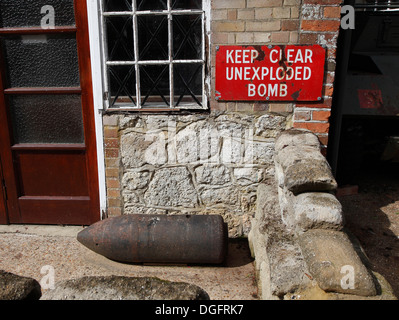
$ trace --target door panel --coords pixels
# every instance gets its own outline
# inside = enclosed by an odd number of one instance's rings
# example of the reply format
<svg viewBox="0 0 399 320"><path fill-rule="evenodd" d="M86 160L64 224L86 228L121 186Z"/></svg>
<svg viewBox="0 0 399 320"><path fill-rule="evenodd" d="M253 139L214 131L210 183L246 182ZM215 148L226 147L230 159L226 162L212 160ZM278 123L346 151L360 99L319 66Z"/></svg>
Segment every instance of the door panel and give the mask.
<svg viewBox="0 0 399 320"><path fill-rule="evenodd" d="M70 199L53 197L49 198L43 197L21 197L19 200L19 204L24 224L38 224L38 221L45 221L45 224L60 224L83 225L88 225L87 214L90 210L90 199L87 197L74 197Z"/></svg>
<svg viewBox="0 0 399 320"><path fill-rule="evenodd" d="M86 164L86 155L80 151L72 151L68 153L64 150L56 151L44 151L40 152L36 150L32 151L24 151L16 152L16 168L19 184L20 192L20 196L88 196L88 186Z"/></svg>
<svg viewBox="0 0 399 320"><path fill-rule="evenodd" d="M0 223L71 224L90 224L100 219L95 131L90 62L86 1L76 0L54 1L30 1L0 0L0 64L1 68L0 83L0 154L2 158L4 180L7 187L6 212L5 216L0 212ZM55 11L55 27L49 29L40 27L40 20L52 10ZM29 12L30 17L24 20L17 16ZM61 24L58 19L65 22Z"/></svg>
<svg viewBox="0 0 399 320"><path fill-rule="evenodd" d="M1 157L0 158L0 224L6 224L8 223L8 219L6 205L6 196L5 198L6 193L3 176L2 172Z"/></svg>

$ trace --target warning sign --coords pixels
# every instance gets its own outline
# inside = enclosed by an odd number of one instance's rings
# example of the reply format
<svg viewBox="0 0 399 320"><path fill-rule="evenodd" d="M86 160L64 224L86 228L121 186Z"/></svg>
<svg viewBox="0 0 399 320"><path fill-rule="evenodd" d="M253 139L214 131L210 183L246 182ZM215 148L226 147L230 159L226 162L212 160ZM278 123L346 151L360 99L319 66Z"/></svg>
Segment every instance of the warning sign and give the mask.
<svg viewBox="0 0 399 320"><path fill-rule="evenodd" d="M318 45L288 45L284 46L218 46L216 54L216 99L227 101L316 101L321 100L324 75L325 49Z"/></svg>

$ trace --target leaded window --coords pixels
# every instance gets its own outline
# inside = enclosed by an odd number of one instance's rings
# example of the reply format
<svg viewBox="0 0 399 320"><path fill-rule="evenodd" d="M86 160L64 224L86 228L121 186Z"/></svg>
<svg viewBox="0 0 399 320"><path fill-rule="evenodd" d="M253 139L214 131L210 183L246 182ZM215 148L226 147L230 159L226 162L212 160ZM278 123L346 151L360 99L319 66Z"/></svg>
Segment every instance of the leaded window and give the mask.
<svg viewBox="0 0 399 320"><path fill-rule="evenodd" d="M371 11L378 12L376 11L391 12L399 11L399 0L355 0L355 4L354 6L357 11Z"/></svg>
<svg viewBox="0 0 399 320"><path fill-rule="evenodd" d="M101 10L103 38L103 48L105 79L105 98L107 108L130 109L206 109L205 81L206 63L205 36L205 13L203 0L103 0Z"/></svg>

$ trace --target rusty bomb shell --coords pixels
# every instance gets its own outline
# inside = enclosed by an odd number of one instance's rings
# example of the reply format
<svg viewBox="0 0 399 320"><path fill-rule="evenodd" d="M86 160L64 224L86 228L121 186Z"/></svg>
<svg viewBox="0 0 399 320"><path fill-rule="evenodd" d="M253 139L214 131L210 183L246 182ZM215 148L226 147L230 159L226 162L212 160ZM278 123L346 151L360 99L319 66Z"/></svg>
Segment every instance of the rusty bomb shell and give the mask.
<svg viewBox="0 0 399 320"><path fill-rule="evenodd" d="M78 233L77 240L91 250L112 260L130 263L194 263L219 264L223 262L227 254L227 247L228 235L227 226L220 215L151 215L133 214L110 218L97 222Z"/></svg>

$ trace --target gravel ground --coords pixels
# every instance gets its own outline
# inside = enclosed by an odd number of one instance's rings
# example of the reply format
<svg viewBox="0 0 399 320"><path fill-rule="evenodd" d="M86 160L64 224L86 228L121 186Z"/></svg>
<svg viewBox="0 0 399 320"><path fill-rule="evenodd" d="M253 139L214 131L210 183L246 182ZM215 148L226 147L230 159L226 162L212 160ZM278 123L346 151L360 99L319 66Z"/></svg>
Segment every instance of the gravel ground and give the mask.
<svg viewBox="0 0 399 320"><path fill-rule="evenodd" d="M231 240L229 244L229 252L225 266L160 266L136 264L125 264L112 261L87 249L76 240L76 234L81 228L72 227L0 226L0 269L19 275L31 277L40 282L48 273L48 269L42 267L49 266L54 268L55 282L85 276L104 275L117 275L137 277L142 276L157 277L164 280L186 282L200 286L208 293L211 299L224 300L257 300L257 290L254 278L254 267L246 240Z"/></svg>
<svg viewBox="0 0 399 320"><path fill-rule="evenodd" d="M397 298L399 299L399 180L397 176L378 173L370 174L366 177L358 177L356 181L359 189L358 193L338 198L342 204L347 227L359 240L371 264L371 269L383 275L390 284Z"/></svg>

